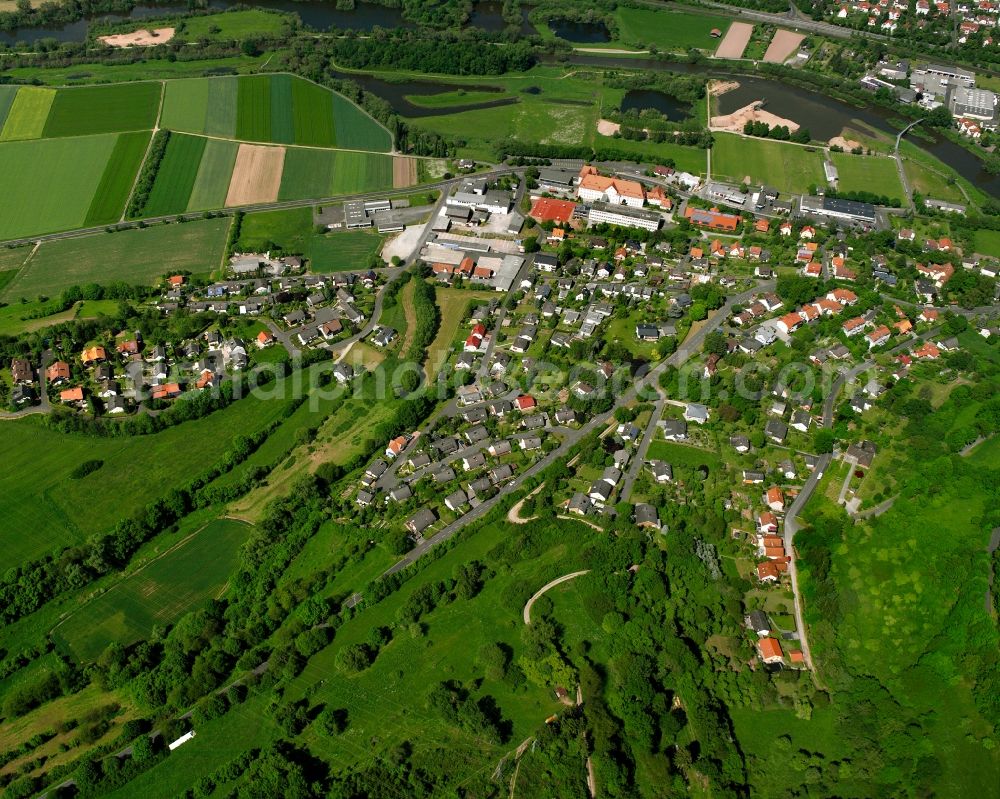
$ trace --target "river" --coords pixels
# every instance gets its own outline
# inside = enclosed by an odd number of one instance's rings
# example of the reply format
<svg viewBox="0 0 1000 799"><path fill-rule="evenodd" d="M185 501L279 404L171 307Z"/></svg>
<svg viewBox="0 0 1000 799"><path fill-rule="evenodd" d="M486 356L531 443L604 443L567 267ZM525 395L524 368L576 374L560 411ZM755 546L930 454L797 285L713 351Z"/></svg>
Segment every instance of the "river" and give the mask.
<svg viewBox="0 0 1000 799"><path fill-rule="evenodd" d="M298 2L289 0L208 0L210 9L224 10L237 4L297 14L305 25L323 32L332 28L371 31L376 27L389 28L413 28L413 23L403 17L401 9L370 3L358 2L353 10L338 10L335 0L319 0L315 2ZM59 28L25 28L8 32L0 30L0 42L12 44L20 41L30 43L49 38L62 42L81 42L85 40L91 24L95 22L117 22L131 19L138 20L188 11L188 3L164 3L159 5L136 5L129 14L106 14L82 19ZM502 15L502 3L494 0L475 3L468 26L496 32L503 30L508 26ZM537 32L528 20L529 7L523 6L521 10L521 25L519 30L522 35L531 35Z"/></svg>

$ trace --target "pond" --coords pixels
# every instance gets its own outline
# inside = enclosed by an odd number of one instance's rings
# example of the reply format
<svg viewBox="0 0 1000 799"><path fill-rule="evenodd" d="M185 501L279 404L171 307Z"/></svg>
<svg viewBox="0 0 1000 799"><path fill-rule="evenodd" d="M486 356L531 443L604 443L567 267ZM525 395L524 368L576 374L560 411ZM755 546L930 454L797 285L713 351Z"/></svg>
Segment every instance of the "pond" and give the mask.
<svg viewBox="0 0 1000 799"><path fill-rule="evenodd" d="M548 26L556 36L569 42L586 44L597 43L605 43L611 40L610 33L604 22L587 22L570 20L563 18L556 18L548 21Z"/></svg>
<svg viewBox="0 0 1000 799"><path fill-rule="evenodd" d="M651 109L657 111L665 116L669 121L681 121L689 115L690 106L659 90L634 89L627 91L620 105L620 110L624 112L633 110L640 111Z"/></svg>
<svg viewBox="0 0 1000 799"><path fill-rule="evenodd" d="M469 25L491 32L503 32L509 25L502 15L503 3L492 0L485 0L481 2L476 2L470 16ZM519 34L527 36L538 33L528 19L529 10L527 6L520 6L521 19Z"/></svg>

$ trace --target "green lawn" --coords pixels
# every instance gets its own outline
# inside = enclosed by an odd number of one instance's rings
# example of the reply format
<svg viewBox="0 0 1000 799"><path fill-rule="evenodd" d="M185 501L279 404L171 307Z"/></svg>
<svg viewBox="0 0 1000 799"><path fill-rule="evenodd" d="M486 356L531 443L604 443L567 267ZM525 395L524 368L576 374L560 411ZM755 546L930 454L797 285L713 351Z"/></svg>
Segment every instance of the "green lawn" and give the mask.
<svg viewBox="0 0 1000 799"><path fill-rule="evenodd" d="M472 291L465 289L457 289L436 287L435 299L440 311L441 320L437 334L427 349L427 362L425 366L431 379L443 365L448 355L449 348L457 337L462 323L466 321L467 312L471 306L480 302L495 299L495 293L488 291ZM463 339L468 331L462 333Z"/></svg>
<svg viewBox="0 0 1000 799"><path fill-rule="evenodd" d="M801 193L806 191L811 184L824 184L823 153L796 145L723 133L714 133L715 144L712 149L712 168L713 178L727 179L739 183L749 176L752 183L766 183L785 193Z"/></svg>
<svg viewBox="0 0 1000 799"><path fill-rule="evenodd" d="M282 14L272 13L259 9L248 9L224 13L186 18L175 34L179 38L188 41L199 41L205 39L212 41L240 40L280 34L289 27L290 18Z"/></svg>
<svg viewBox="0 0 1000 799"><path fill-rule="evenodd" d="M1000 257L1000 231L996 231L984 229L980 229L975 231L975 251L989 256Z"/></svg>
<svg viewBox="0 0 1000 799"><path fill-rule="evenodd" d="M311 207L253 213L246 215L241 229L240 248L249 251L265 248L272 242L284 251L298 253L309 259L311 271L318 272L346 271L367 268L372 255L380 251L385 238L372 231L338 231L322 234L314 232Z"/></svg>
<svg viewBox="0 0 1000 799"><path fill-rule="evenodd" d="M72 614L55 632L56 639L65 645L81 663L92 661L113 641L124 646L150 635L155 625L170 625L208 598L218 596L237 564L239 548L253 530L249 524L229 519L216 519L171 550Z"/></svg>
<svg viewBox="0 0 1000 799"><path fill-rule="evenodd" d="M85 223L97 189L101 182L118 141L116 133L89 137L0 142L0 239L10 239L77 228Z"/></svg>
<svg viewBox="0 0 1000 799"><path fill-rule="evenodd" d="M86 227L120 221L135 179L148 145L151 133L143 131L119 134L115 146L96 191L84 223Z"/></svg>
<svg viewBox="0 0 1000 799"><path fill-rule="evenodd" d="M253 433L281 416L286 402L260 399L251 396L207 417L146 436L107 438L66 434L46 428L33 419L6 423L0 441L0 455L8 466L0 478L0 518L4 519L1 538L8 568L110 530L116 522L204 470L225 452L234 437ZM94 459L104 461L100 469L75 481L68 476L81 462Z"/></svg>
<svg viewBox="0 0 1000 799"><path fill-rule="evenodd" d="M187 210L194 185L198 176L201 159L208 140L202 137L173 134L169 140L165 154L159 166L153 188L143 209L144 215L152 217L180 213Z"/></svg>
<svg viewBox="0 0 1000 799"><path fill-rule="evenodd" d="M723 16L678 12L662 9L655 10L622 6L615 12L618 20L621 42L642 47L653 45L661 50L674 51L687 51L690 47L715 51L719 40L710 36L711 29L717 28L725 32L732 19Z"/></svg>
<svg viewBox="0 0 1000 799"><path fill-rule="evenodd" d="M859 156L843 153L831 153L831 158L838 171L838 189L843 192L858 191L866 191L896 199L902 200L904 196L895 161L889 157Z"/></svg>
<svg viewBox="0 0 1000 799"><path fill-rule="evenodd" d="M47 117L44 132L45 137L79 136L124 131L150 130L154 126L159 106L162 84L158 82L137 82L103 86L79 87L58 90Z"/></svg>
<svg viewBox="0 0 1000 799"><path fill-rule="evenodd" d="M925 164L906 158L904 162L904 169L913 191L918 192L926 197L965 204L966 200L957 183L945 173L937 170Z"/></svg>
<svg viewBox="0 0 1000 799"><path fill-rule="evenodd" d="M24 297L32 299L39 295L56 296L66 287L94 282L105 284L120 280L136 285L150 285L161 275L175 271L207 273L219 267L230 224L229 217L178 223L43 243L24 270L8 287L3 296L8 299Z"/></svg>
<svg viewBox="0 0 1000 799"><path fill-rule="evenodd" d="M722 469L722 460L717 452L659 439L652 442L648 448L648 459L662 460L673 465L680 465L696 468L703 465L713 470Z"/></svg>

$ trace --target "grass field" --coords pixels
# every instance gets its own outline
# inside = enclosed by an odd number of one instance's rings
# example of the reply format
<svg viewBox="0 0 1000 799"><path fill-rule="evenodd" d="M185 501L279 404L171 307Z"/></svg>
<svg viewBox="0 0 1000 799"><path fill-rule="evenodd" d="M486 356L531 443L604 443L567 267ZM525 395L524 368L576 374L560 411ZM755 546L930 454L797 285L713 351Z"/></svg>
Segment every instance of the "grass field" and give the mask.
<svg viewBox="0 0 1000 799"><path fill-rule="evenodd" d="M674 51L685 51L691 48L714 50L718 44L718 40L709 34L714 27L724 32L732 21L728 17L636 8L621 6L616 13L619 24L619 37L621 42L642 47L653 45L661 50Z"/></svg>
<svg viewBox="0 0 1000 799"><path fill-rule="evenodd" d="M805 192L811 184L824 184L823 154L800 146L755 138L745 138L734 134L714 133L715 144L712 149L712 177L727 178L739 183L748 175L753 182L766 183L783 192L798 193Z"/></svg>
<svg viewBox="0 0 1000 799"><path fill-rule="evenodd" d="M151 284L162 274L174 271L210 272L218 267L224 250L230 222L229 218L216 218L77 238L47 242L41 245L26 268L8 287L2 296L8 300L23 297L32 299L40 295L55 296L69 286L94 282L104 284L120 280L132 284Z"/></svg>
<svg viewBox="0 0 1000 799"><path fill-rule="evenodd" d="M696 468L703 465L715 470L722 468L722 461L718 453L692 446L661 440L652 441L648 450L648 458L662 460L673 465L687 466Z"/></svg>
<svg viewBox="0 0 1000 799"><path fill-rule="evenodd" d="M251 213L244 218L239 245L242 250L253 251L268 247L269 242L275 244L285 251L302 253L310 262L310 271L321 272L345 271L367 268L371 256L379 252L385 239L373 231L339 231L323 234L315 233L310 207L284 210Z"/></svg>
<svg viewBox="0 0 1000 799"><path fill-rule="evenodd" d="M85 227L94 226L117 221L121 218L132 186L148 145L151 133L142 131L119 134L116 144L99 183L84 222Z"/></svg>
<svg viewBox="0 0 1000 799"><path fill-rule="evenodd" d="M953 202L966 203L965 197L955 181L943 173L925 164L906 158L904 162L904 169L913 191L918 192L927 197Z"/></svg>
<svg viewBox="0 0 1000 799"><path fill-rule="evenodd" d="M4 520L2 537L6 561L9 567L107 531L120 519L209 467L215 451L221 456L235 436L252 434L282 415L286 402L249 397L202 419L188 422L152 435L116 439L66 434L47 429L32 420L5 423L0 452L7 468L0 478L0 507ZM82 479L72 480L69 475L82 461L95 459L103 461L102 468Z"/></svg>
<svg viewBox="0 0 1000 799"><path fill-rule="evenodd" d="M478 300L490 300L496 297L495 292L444 288L437 287L436 292L436 302L441 312L441 322L437 333L427 350L428 357L425 368L429 376L433 376L441 367L456 336L470 306Z"/></svg>
<svg viewBox="0 0 1000 799"><path fill-rule="evenodd" d="M157 173L154 185L144 209L144 214L151 217L179 213L187 210L207 140L202 137L173 134L168 143L166 151Z"/></svg>
<svg viewBox="0 0 1000 799"><path fill-rule="evenodd" d="M252 530L250 525L230 519L217 519L141 570L75 612L56 630L55 637L67 646L81 663L92 661L113 641L125 646L149 635L154 625L170 625L208 598L218 596L238 562L238 550Z"/></svg>
<svg viewBox="0 0 1000 799"><path fill-rule="evenodd" d="M325 88L291 75L273 74L167 81L161 126L174 130L266 143L298 144L321 147L336 147L384 152L392 149L391 137L387 131L351 102Z"/></svg>
<svg viewBox="0 0 1000 799"><path fill-rule="evenodd" d="M188 202L187 210L203 210L224 207L239 146L236 142L215 139L207 139Z"/></svg>
<svg viewBox="0 0 1000 799"><path fill-rule="evenodd" d="M0 131L2 131L5 122L12 106L18 90L18 86L2 85L0 88Z"/></svg>
<svg viewBox="0 0 1000 799"><path fill-rule="evenodd" d="M878 157L858 156L845 153L831 153L831 158L839 173L838 188L842 192L859 191L866 191L896 199L902 200L904 196L895 161L887 157Z"/></svg>
<svg viewBox="0 0 1000 799"><path fill-rule="evenodd" d="M982 254L989 255L1000 258L1000 231L996 231L980 229L975 232L975 251Z"/></svg>
<svg viewBox="0 0 1000 799"><path fill-rule="evenodd" d="M125 131L150 130L154 126L159 105L162 84L158 82L137 82L105 86L77 87L57 91L45 124L44 133L46 137L76 136Z"/></svg>
<svg viewBox="0 0 1000 799"><path fill-rule="evenodd" d="M174 34L185 41L220 41L239 40L279 34L289 25L289 18L280 14L270 13L256 8L217 14L191 17L183 20L183 27Z"/></svg>
<svg viewBox="0 0 1000 799"><path fill-rule="evenodd" d="M56 94L54 90L35 87L20 87L8 112L0 137L0 141L12 141L38 138L42 136L50 110L53 104Z"/></svg>
<svg viewBox="0 0 1000 799"><path fill-rule="evenodd" d="M11 239L46 232L53 232L80 227L86 220L97 190L118 141L118 135L110 135L0 143L0 239Z"/></svg>

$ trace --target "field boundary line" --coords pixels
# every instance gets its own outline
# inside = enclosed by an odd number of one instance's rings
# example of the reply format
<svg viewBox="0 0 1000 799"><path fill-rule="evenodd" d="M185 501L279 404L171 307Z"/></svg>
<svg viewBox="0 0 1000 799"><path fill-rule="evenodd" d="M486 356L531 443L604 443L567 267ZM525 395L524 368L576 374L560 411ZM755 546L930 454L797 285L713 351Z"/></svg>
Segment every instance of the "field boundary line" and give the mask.
<svg viewBox="0 0 1000 799"><path fill-rule="evenodd" d="M219 517L206 522L200 527L155 557L148 561L131 573L120 575L117 582L103 591L95 592L83 603L61 618L57 624L47 634L52 635L60 626L94 601L105 596L121 586L126 581L139 574L156 562L187 544Z"/></svg>
<svg viewBox="0 0 1000 799"><path fill-rule="evenodd" d="M161 80L160 82L160 98L157 113L149 140L127 196L119 219L119 223L126 221L126 215L130 206L134 192L137 186L144 167L156 136L160 129L159 127L164 103L166 82Z"/></svg>
<svg viewBox="0 0 1000 799"><path fill-rule="evenodd" d="M29 263L43 242L38 239L34 244L22 264L17 268L16 273L5 288L2 295L5 300L9 299L10 292L13 286L15 286L22 274L27 270Z"/></svg>

